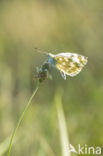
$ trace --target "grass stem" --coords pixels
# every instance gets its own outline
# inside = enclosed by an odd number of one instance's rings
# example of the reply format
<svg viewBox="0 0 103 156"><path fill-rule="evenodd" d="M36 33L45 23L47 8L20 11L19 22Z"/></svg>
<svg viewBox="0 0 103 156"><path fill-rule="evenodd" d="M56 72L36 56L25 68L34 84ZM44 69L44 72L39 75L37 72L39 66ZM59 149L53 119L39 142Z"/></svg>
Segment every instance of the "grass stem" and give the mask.
<svg viewBox="0 0 103 156"><path fill-rule="evenodd" d="M38 82L36 87L30 98L28 102L24 108L24 109L20 116L18 120L15 128L13 132L10 140L8 152L8 156L10 156L11 149L12 147L12 143L14 138L16 134L17 129L19 128L20 124L22 121L25 114L28 109L29 105L30 105L32 100L36 93L39 88L40 84L40 82Z"/></svg>

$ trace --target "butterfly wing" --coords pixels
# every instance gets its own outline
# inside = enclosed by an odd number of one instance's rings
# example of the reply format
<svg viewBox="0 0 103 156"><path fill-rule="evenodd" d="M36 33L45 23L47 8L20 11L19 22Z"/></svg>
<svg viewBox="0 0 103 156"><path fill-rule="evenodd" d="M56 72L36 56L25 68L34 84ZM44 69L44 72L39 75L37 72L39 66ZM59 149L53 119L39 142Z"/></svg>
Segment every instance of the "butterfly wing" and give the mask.
<svg viewBox="0 0 103 156"><path fill-rule="evenodd" d="M86 64L87 62L87 57L74 53L61 53L56 55L55 55L54 59L56 60L56 65L55 65L58 70L59 68L60 72L61 72L67 75L72 76L72 77L77 75L82 69Z"/></svg>

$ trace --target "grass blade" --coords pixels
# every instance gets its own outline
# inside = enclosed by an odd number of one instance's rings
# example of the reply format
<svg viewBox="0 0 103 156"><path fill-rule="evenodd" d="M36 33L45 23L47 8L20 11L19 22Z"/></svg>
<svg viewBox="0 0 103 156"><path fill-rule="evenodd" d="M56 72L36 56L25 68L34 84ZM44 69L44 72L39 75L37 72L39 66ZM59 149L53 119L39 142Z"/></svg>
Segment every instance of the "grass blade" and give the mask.
<svg viewBox="0 0 103 156"><path fill-rule="evenodd" d="M57 110L58 122L60 134L61 145L62 151L62 156L71 156L71 153L69 151L69 140L67 130L66 121L63 108L62 103L62 98L61 100L62 94L60 94L60 88L58 92L57 90L57 93L55 97L55 102Z"/></svg>

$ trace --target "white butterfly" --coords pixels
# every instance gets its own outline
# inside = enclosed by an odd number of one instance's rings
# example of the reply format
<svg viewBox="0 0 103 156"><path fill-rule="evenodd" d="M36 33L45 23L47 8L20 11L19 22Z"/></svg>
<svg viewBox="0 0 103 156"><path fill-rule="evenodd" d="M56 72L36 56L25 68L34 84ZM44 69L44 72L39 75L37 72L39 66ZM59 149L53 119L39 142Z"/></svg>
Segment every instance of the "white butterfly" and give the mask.
<svg viewBox="0 0 103 156"><path fill-rule="evenodd" d="M88 58L84 56L74 53L71 53L67 52L65 53L60 53L55 55L50 53L48 53L48 58L47 62L52 65L52 66L57 68L60 72L63 78L66 79L66 75L72 76L72 77L77 75L87 63L87 60Z"/></svg>

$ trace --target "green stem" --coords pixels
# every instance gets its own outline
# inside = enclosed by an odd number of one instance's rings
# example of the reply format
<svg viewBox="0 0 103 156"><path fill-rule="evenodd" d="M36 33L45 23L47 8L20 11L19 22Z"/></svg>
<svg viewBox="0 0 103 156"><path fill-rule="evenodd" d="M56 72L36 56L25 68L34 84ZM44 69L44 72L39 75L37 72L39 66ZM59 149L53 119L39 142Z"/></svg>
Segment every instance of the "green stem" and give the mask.
<svg viewBox="0 0 103 156"><path fill-rule="evenodd" d="M19 128L20 124L22 121L26 111L27 111L28 108L30 104L38 89L40 85L40 83L39 81L35 89L30 98L23 111L20 116L15 128L12 134L10 141L8 152L8 156L10 156L11 149L12 147L12 143L16 133L17 129Z"/></svg>

